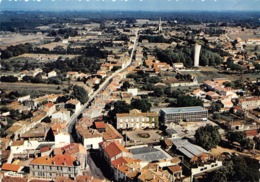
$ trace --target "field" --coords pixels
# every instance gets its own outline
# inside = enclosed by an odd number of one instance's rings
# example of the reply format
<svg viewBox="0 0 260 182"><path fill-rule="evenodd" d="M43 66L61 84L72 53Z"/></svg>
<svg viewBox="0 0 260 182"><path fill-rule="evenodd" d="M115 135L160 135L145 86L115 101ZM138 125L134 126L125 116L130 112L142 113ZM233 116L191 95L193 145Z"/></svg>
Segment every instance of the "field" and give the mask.
<svg viewBox="0 0 260 182"><path fill-rule="evenodd" d="M16 83L11 83L1 82L0 87L0 89L4 89L3 90L8 92L9 91L17 91L34 92L36 91L44 94L58 93L56 94L62 93L62 89L65 88L67 88L68 87L64 85L60 85L60 89L57 89L58 85L52 84L42 84L24 83L20 83L22 82Z"/></svg>
<svg viewBox="0 0 260 182"><path fill-rule="evenodd" d="M9 46L13 45L13 46L15 45L27 43L36 43L40 42L41 39L45 37L43 35L31 34L26 34L26 35L14 33L10 33L8 34L0 34L0 49L4 49Z"/></svg>

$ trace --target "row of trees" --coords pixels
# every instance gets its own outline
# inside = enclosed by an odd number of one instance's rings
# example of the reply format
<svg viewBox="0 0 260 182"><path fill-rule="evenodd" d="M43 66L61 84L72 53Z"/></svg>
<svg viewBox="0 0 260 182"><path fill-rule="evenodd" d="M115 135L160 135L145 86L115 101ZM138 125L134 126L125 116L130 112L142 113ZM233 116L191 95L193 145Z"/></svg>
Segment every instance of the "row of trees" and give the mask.
<svg viewBox="0 0 260 182"><path fill-rule="evenodd" d="M142 112L146 112L150 111L151 106L152 106L150 102L146 99L133 99L131 102L131 104L129 104L124 101L117 101L113 103L114 104L109 106L111 107L106 109L109 109L113 107L113 109L109 111L109 115L111 118L115 118L116 114L119 113L129 113L130 110L135 109L141 110Z"/></svg>
<svg viewBox="0 0 260 182"><path fill-rule="evenodd" d="M87 73L96 73L100 68L101 63L99 63L97 59L83 56L80 57L71 59L67 59L63 61L64 60L58 59L58 60L54 62L50 62L45 65L47 68L52 69L56 69L61 71L62 73L70 71L77 71Z"/></svg>
<svg viewBox="0 0 260 182"><path fill-rule="evenodd" d="M18 56L22 54L27 53L32 49L32 45L27 43L25 44L21 44L14 46L10 46L8 47L4 50L0 50L1 52L1 59L7 59L13 57Z"/></svg>

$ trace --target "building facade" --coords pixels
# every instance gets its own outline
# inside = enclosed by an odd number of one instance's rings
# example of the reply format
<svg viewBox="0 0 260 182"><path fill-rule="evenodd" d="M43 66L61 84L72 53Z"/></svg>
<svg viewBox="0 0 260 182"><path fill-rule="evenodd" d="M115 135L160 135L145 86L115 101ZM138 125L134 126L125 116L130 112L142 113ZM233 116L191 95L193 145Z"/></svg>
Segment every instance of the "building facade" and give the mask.
<svg viewBox="0 0 260 182"><path fill-rule="evenodd" d="M195 106L197 107L183 107L169 108L165 108L161 109L160 114L161 121L166 125L171 123L173 122L192 121L207 121L208 115L208 110L200 106Z"/></svg>
<svg viewBox="0 0 260 182"><path fill-rule="evenodd" d="M158 127L158 113L154 112L147 113L143 113L135 108L128 113L121 113L116 115L117 119L117 129L121 129L136 128L134 129L143 128L154 128Z"/></svg>
<svg viewBox="0 0 260 182"><path fill-rule="evenodd" d="M54 179L59 176L65 177L69 177L73 179L78 175L81 175L80 167L80 163L76 159L76 158L70 155L64 154L59 154L52 157L46 156L35 158L30 164L30 174L33 178L50 179Z"/></svg>

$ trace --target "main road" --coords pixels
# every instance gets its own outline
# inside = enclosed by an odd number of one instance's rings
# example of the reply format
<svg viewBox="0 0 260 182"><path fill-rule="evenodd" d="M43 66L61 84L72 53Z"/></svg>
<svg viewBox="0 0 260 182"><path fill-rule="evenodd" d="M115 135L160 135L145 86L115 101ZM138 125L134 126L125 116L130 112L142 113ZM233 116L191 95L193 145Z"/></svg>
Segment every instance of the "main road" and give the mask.
<svg viewBox="0 0 260 182"><path fill-rule="evenodd" d="M105 80L94 93L90 95L88 100L85 104L81 106L80 110L72 115L70 120L67 124L68 131L71 135L72 134L72 130L79 116L87 109L90 109L88 108L87 108L99 93L107 88L108 85L116 75L123 71L129 66L132 64L133 60L134 53L136 49L138 42L138 35L139 29L136 29L135 35L136 37L134 43L133 50L132 48L131 54L129 60L125 66L111 74L110 76L105 79Z"/></svg>

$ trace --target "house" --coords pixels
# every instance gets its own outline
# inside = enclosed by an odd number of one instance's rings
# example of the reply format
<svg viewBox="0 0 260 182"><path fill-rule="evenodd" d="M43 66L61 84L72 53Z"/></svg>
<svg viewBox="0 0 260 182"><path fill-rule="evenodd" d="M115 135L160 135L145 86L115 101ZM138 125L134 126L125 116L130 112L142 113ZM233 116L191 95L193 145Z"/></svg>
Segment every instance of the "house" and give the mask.
<svg viewBox="0 0 260 182"><path fill-rule="evenodd" d="M72 80L76 80L78 77L79 73L77 72L69 71L68 73L67 71L66 78L68 78Z"/></svg>
<svg viewBox="0 0 260 182"><path fill-rule="evenodd" d="M67 144L71 143L71 137L67 130L68 129L62 129L62 130L55 132L54 135L55 144Z"/></svg>
<svg viewBox="0 0 260 182"><path fill-rule="evenodd" d="M70 120L70 111L69 111L66 109L61 109L53 113L51 117L54 119L58 119L65 120L67 122L71 121Z"/></svg>
<svg viewBox="0 0 260 182"><path fill-rule="evenodd" d="M17 98L17 101L21 103L22 103L27 100L30 100L31 96L30 98L30 95L25 95L27 96L24 96Z"/></svg>
<svg viewBox="0 0 260 182"><path fill-rule="evenodd" d="M103 141L106 142L113 141L117 141L122 144L123 144L123 136L110 124L106 123L105 126L105 131L102 133L103 137Z"/></svg>
<svg viewBox="0 0 260 182"><path fill-rule="evenodd" d="M204 99L206 96L206 92L200 89L196 89L192 92L192 96L193 96L200 99Z"/></svg>
<svg viewBox="0 0 260 182"><path fill-rule="evenodd" d="M66 154L58 154L53 157L45 156L39 157L32 160L29 165L30 167L30 175L35 178L45 179L49 179L50 180L54 179L58 176L62 176L69 177L75 180L76 176L81 175L80 166L80 162L74 157L70 155Z"/></svg>
<svg viewBox="0 0 260 182"><path fill-rule="evenodd" d="M21 135L27 131L31 129L28 127L30 123L28 122L23 121L20 121L16 122L4 132L8 133L6 134L14 137L13 138L14 141L20 138Z"/></svg>
<svg viewBox="0 0 260 182"><path fill-rule="evenodd" d="M39 123L28 131L21 135L20 138L24 140L29 140L46 141L54 141L54 135L52 130L49 124L43 123Z"/></svg>
<svg viewBox="0 0 260 182"><path fill-rule="evenodd" d="M173 67L175 70L179 70L185 68L183 64L184 63L173 63Z"/></svg>
<svg viewBox="0 0 260 182"><path fill-rule="evenodd" d="M50 95L46 95L33 99L34 105L36 107L42 104L43 103L50 102L54 102L52 103L56 102L56 101L59 96L63 96L62 95L52 94L48 94Z"/></svg>
<svg viewBox="0 0 260 182"><path fill-rule="evenodd" d="M80 163L80 169L84 169L88 168L87 160L88 154L86 149L82 144L76 143L71 143L69 144L59 148L54 148L52 152L52 155L63 154L67 154L72 156L76 158Z"/></svg>
<svg viewBox="0 0 260 182"><path fill-rule="evenodd" d="M48 71L47 76L48 78L55 77L57 76L57 72L54 70L53 70L49 72Z"/></svg>
<svg viewBox="0 0 260 182"><path fill-rule="evenodd" d="M114 142L103 142L100 146L102 156L109 165L111 165L113 161L121 157L131 157L132 155L124 146L117 141L112 141Z"/></svg>
<svg viewBox="0 0 260 182"><path fill-rule="evenodd" d="M115 177L116 181L134 181L134 180L138 175L140 172L141 165L141 161L139 160L128 157L120 157L112 162L112 170L114 174L114 179Z"/></svg>
<svg viewBox="0 0 260 182"><path fill-rule="evenodd" d="M105 131L106 127L105 123L103 122L105 121L96 121L98 122L94 122L94 125L95 129L96 129L101 133Z"/></svg>
<svg viewBox="0 0 260 182"><path fill-rule="evenodd" d="M206 92L206 97L208 100L212 100L215 101L219 99L220 97L220 95L215 92L211 91L207 91L209 92Z"/></svg>
<svg viewBox="0 0 260 182"><path fill-rule="evenodd" d="M182 168L179 164L178 166L179 163L172 163L171 161L167 162L150 163L145 166L140 172L140 174L138 177L138 181L142 182L151 181L156 181L170 182L174 182L177 180L181 180L182 174ZM179 160L178 160L179 162L181 161Z"/></svg>
<svg viewBox="0 0 260 182"><path fill-rule="evenodd" d="M119 113L116 115L117 121L117 129L123 128L121 129L136 128L154 128L158 127L158 113L154 112L150 112L142 113L140 110L134 109L127 113Z"/></svg>
<svg viewBox="0 0 260 182"><path fill-rule="evenodd" d="M260 106L260 97L245 97L247 98L240 99L239 102L238 106L239 106L243 109L249 110L257 108Z"/></svg>
<svg viewBox="0 0 260 182"><path fill-rule="evenodd" d="M243 131L245 126L243 121L234 121L227 123L227 126L232 130L234 130Z"/></svg>
<svg viewBox="0 0 260 182"><path fill-rule="evenodd" d="M41 107L43 111L47 113L48 116L51 116L56 110L56 105L54 103L50 102L49 102L45 104Z"/></svg>
<svg viewBox="0 0 260 182"><path fill-rule="evenodd" d="M75 99L71 99L67 101L65 107L68 108L74 109L74 112L77 113L79 112L81 108L81 104L79 100Z"/></svg>
<svg viewBox="0 0 260 182"><path fill-rule="evenodd" d="M20 173L23 167L19 165L13 164L4 163L2 166L1 171L5 172L10 171L17 173Z"/></svg>
<svg viewBox="0 0 260 182"><path fill-rule="evenodd" d="M77 136L81 141L86 149L99 149L99 143L104 141L101 133L94 129L90 128L89 124L85 122L83 121L85 120L80 120L76 125Z"/></svg>

